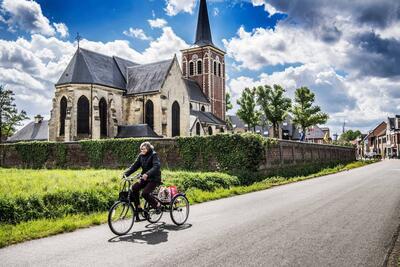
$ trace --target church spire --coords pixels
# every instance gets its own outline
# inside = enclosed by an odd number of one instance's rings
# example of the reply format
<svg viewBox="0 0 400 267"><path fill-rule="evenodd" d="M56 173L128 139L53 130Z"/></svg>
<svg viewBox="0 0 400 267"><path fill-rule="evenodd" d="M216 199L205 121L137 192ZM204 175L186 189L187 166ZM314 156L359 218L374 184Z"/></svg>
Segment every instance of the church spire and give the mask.
<svg viewBox="0 0 400 267"><path fill-rule="evenodd" d="M209 45L213 45L211 32L208 14L207 5L206 0L200 0L200 6L199 11L197 28L195 44L200 46Z"/></svg>

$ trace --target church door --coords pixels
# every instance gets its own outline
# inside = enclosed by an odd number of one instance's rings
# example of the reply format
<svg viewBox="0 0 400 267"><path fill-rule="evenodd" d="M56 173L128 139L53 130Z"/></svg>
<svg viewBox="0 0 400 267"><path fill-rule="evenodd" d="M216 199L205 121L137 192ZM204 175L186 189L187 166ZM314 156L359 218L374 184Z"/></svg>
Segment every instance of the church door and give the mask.
<svg viewBox="0 0 400 267"><path fill-rule="evenodd" d="M150 128L154 130L154 105L152 101L150 100L149 99L146 103L145 109L145 113L146 119L145 117L145 122Z"/></svg>
<svg viewBox="0 0 400 267"><path fill-rule="evenodd" d="M179 136L180 136L180 108L178 102L175 101L172 106L172 137Z"/></svg>
<svg viewBox="0 0 400 267"><path fill-rule="evenodd" d="M67 101L66 97L62 97L61 101L60 102L60 127L59 134L60 136L64 136L65 134L65 122L67 110Z"/></svg>
<svg viewBox="0 0 400 267"><path fill-rule="evenodd" d="M100 132L102 137L107 137L107 124L108 118L107 107L107 103L105 99L103 98L102 97L99 103L100 127Z"/></svg>
<svg viewBox="0 0 400 267"><path fill-rule="evenodd" d="M78 101L77 114L77 134L89 134L89 101L85 96L81 96Z"/></svg>

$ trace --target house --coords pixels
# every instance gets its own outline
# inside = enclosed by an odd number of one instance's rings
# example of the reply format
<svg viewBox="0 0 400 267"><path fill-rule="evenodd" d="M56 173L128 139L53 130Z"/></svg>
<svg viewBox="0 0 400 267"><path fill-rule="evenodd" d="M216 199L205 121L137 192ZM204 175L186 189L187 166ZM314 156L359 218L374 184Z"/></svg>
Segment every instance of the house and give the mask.
<svg viewBox="0 0 400 267"><path fill-rule="evenodd" d="M36 117L35 115L35 120L29 123L22 128L13 135L7 139L7 142L34 141L47 141L48 139L49 134L48 127L48 120L44 120L42 116L41 115L37 115Z"/></svg>
<svg viewBox="0 0 400 267"><path fill-rule="evenodd" d="M176 56L170 59L147 64L141 64L115 56L108 56L79 47L65 70L55 85L55 91L49 123L49 140L54 141L71 141L88 139L137 137L146 134L150 136L171 137L197 135L209 135L226 131L225 116L225 52L213 44L206 0L201 0L200 4L195 42L192 46L182 51L182 70Z"/></svg>
<svg viewBox="0 0 400 267"><path fill-rule="evenodd" d="M320 127L316 125L308 128L306 132L305 139L306 142L315 143L321 144L328 143L332 140L330 136L330 129L326 127L320 128Z"/></svg>
<svg viewBox="0 0 400 267"><path fill-rule="evenodd" d="M400 158L400 115L395 115L393 118L389 117L386 122L387 123L386 134L386 155L391 158L393 157Z"/></svg>
<svg viewBox="0 0 400 267"><path fill-rule="evenodd" d="M279 126L279 138L289 140L300 140L301 136L298 128L293 123L292 118L289 114L285 120ZM248 125L243 122L237 115L228 115L228 119L232 122L232 129L229 129L234 133L241 133L249 131ZM259 125L255 127L255 132L260 134L266 137L270 137L270 133L272 133L273 129L272 125L270 123L263 126ZM249 129L252 131L254 129ZM266 121L265 119L262 121Z"/></svg>
<svg viewBox="0 0 400 267"><path fill-rule="evenodd" d="M386 135L387 127L387 123L383 121L381 123L376 126L373 130L369 132L366 138L368 141L367 146L366 155L379 155L383 158L386 154L386 141L387 137Z"/></svg>

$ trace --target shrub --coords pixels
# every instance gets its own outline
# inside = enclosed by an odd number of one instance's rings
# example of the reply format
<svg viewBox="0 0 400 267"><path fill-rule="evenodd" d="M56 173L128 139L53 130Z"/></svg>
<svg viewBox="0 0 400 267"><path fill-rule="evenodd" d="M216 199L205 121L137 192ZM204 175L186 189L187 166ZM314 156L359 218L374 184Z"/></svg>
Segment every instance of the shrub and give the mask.
<svg viewBox="0 0 400 267"><path fill-rule="evenodd" d="M221 171L233 171L238 170L257 171L260 164L264 158L265 154L264 152L266 147L276 141L264 138L260 135L247 133L248 134L220 134L212 136L202 137L178 138L177 141L180 154L183 161L182 164L185 169L207 170L216 168Z"/></svg>

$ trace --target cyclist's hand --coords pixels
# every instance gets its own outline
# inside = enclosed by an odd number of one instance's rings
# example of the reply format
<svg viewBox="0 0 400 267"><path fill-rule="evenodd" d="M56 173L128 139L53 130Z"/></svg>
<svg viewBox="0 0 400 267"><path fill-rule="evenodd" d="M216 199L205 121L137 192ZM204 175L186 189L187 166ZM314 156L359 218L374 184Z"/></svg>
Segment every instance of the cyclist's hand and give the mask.
<svg viewBox="0 0 400 267"><path fill-rule="evenodd" d="M142 177L142 179L146 181L148 177L148 175L147 174L143 174Z"/></svg>

